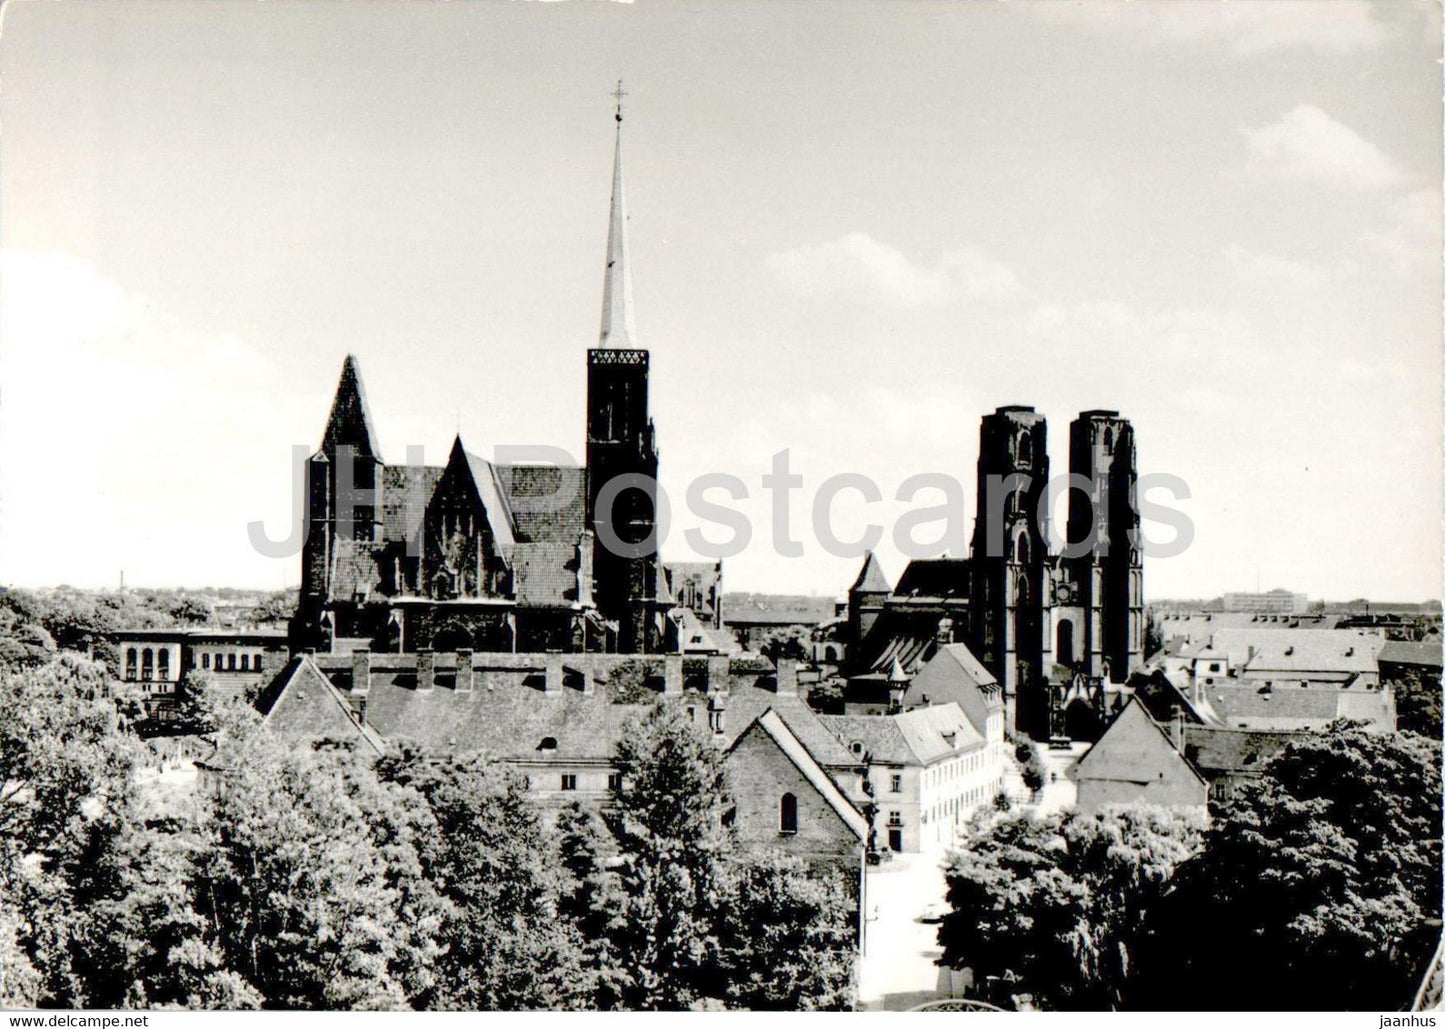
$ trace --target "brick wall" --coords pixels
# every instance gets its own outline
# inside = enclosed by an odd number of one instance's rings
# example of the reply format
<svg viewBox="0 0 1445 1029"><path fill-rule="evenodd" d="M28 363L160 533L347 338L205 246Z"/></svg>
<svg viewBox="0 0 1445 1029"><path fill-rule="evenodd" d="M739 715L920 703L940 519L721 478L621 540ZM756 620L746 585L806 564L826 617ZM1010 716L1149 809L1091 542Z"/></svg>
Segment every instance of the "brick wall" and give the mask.
<svg viewBox="0 0 1445 1029"><path fill-rule="evenodd" d="M730 787L736 803L736 828L745 846L783 851L804 858L836 858L851 867L856 863L861 842L820 793L762 729L755 725L743 734L726 759ZM780 799L789 792L797 799L797 833L787 834L779 832Z"/></svg>

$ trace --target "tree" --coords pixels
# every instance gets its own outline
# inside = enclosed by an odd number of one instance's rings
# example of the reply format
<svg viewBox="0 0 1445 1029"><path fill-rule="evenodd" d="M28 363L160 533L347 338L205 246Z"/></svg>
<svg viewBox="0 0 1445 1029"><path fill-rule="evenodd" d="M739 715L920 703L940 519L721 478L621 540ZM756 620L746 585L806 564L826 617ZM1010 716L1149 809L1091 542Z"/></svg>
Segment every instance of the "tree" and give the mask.
<svg viewBox="0 0 1445 1029"><path fill-rule="evenodd" d="M207 941L221 953L224 963L264 998L267 1006L285 1008L397 1009L407 1005L400 972L408 963L398 929L405 910L385 854L373 839L369 820L348 783L352 754L289 748L266 732L255 732L228 752L225 781L213 799L196 873L196 905L213 929Z"/></svg>
<svg viewBox="0 0 1445 1029"><path fill-rule="evenodd" d="M1357 727L1337 726L1331 732L1296 741L1267 765L1264 775L1218 808L1201 853L1179 870L1170 898L1155 914L1152 952L1161 958L1141 980L1140 1005L1171 1006L1185 999L1177 992L1186 983L1215 982L1221 988L1187 997L1187 1004L1236 1009L1395 1009L1408 1001L1423 958L1413 953L1418 927L1441 911L1441 836L1440 741L1409 734L1371 734Z"/></svg>
<svg viewBox="0 0 1445 1029"><path fill-rule="evenodd" d="M722 932L723 959L727 972L726 999L730 1006L756 1010L848 1010L854 1001L854 913L848 888L839 875L813 876L799 859L774 854L736 865Z"/></svg>
<svg viewBox="0 0 1445 1029"><path fill-rule="evenodd" d="M1395 693L1398 727L1402 730L1437 738L1442 736L1442 677L1438 671L1419 666L1408 666L1402 677L1392 683Z"/></svg>
<svg viewBox="0 0 1445 1029"><path fill-rule="evenodd" d="M561 899L567 887L567 870L556 862L557 838L528 798L525 778L479 762L408 768L393 766L383 773L398 782L414 781L434 820L435 828L421 844L421 863L444 905L438 931L439 955L431 1006L463 1010L525 1010L577 1008L591 1006L593 979L584 962L585 945L574 923L561 916Z"/></svg>
<svg viewBox="0 0 1445 1029"><path fill-rule="evenodd" d="M1145 918L1176 866L1198 848L1204 816L1192 811L1139 806L1107 809L1096 815L1069 810L1037 818L1027 813L977 816L965 845L951 857L946 873L951 910L940 925L938 936L946 966L971 968L978 981L1005 980L1015 984L1011 992L1032 994L1036 1006L1064 1011L1118 1008L1144 942ZM990 997L995 1002L1007 1003L1007 997Z"/></svg>
<svg viewBox="0 0 1445 1029"><path fill-rule="evenodd" d="M625 785L608 820L622 859L621 884L628 901L613 941L626 979L622 997L627 1008L648 1010L683 1008L720 999L726 987L720 972L718 925L729 884L724 863L733 845L731 832L723 823L727 794L721 752L670 703L655 703L643 717L633 720L617 742L616 757Z"/></svg>

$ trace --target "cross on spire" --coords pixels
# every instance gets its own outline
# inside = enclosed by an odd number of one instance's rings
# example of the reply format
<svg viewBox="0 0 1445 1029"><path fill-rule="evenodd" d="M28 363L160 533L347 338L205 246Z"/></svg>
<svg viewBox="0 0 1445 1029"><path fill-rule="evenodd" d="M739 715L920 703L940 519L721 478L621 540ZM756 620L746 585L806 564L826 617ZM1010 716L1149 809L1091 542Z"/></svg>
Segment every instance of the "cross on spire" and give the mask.
<svg viewBox="0 0 1445 1029"><path fill-rule="evenodd" d="M624 97L628 95L623 89L621 79L618 79L615 90L609 95L613 96L616 102L615 114L615 118L618 123L622 123L622 101Z"/></svg>

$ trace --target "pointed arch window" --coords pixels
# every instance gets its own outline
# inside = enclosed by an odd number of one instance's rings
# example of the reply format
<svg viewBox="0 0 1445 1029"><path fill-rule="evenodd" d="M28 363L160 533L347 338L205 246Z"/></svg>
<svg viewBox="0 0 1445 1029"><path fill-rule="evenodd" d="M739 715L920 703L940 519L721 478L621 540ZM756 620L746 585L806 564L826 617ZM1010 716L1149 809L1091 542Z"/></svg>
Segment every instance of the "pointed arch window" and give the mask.
<svg viewBox="0 0 1445 1029"><path fill-rule="evenodd" d="M1033 450L1031 437L1026 434L1019 437L1018 446L1018 464L1025 466L1031 464L1033 459Z"/></svg>
<svg viewBox="0 0 1445 1029"><path fill-rule="evenodd" d="M797 798L791 793L784 793L780 799L779 808L779 832L783 834L795 834L797 830Z"/></svg>
<svg viewBox="0 0 1445 1029"><path fill-rule="evenodd" d="M1016 550L1016 559L1019 564L1027 564L1030 556L1028 538L1026 534L1020 534L1017 541Z"/></svg>

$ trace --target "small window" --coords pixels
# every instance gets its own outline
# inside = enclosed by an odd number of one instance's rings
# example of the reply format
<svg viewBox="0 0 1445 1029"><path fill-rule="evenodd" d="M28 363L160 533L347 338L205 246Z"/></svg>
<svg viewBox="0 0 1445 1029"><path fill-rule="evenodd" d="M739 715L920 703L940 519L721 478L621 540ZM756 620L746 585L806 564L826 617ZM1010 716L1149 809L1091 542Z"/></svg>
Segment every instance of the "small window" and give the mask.
<svg viewBox="0 0 1445 1029"><path fill-rule="evenodd" d="M902 792L902 774L892 774L890 778L890 788L891 792L896 793Z"/></svg>
<svg viewBox="0 0 1445 1029"><path fill-rule="evenodd" d="M851 743L850 748L854 756L860 757L863 755L865 748L863 742L855 740Z"/></svg>
<svg viewBox="0 0 1445 1029"><path fill-rule="evenodd" d="M621 792L622 788L622 774L617 772L608 773L607 789L612 792Z"/></svg>
<svg viewBox="0 0 1445 1029"><path fill-rule="evenodd" d="M793 834L797 832L797 799L792 793L784 793L780 799L779 810L779 832L786 834Z"/></svg>
<svg viewBox="0 0 1445 1029"><path fill-rule="evenodd" d="M237 667L237 655L233 652L227 655L227 670L231 671L235 671Z"/></svg>
<svg viewBox="0 0 1445 1029"><path fill-rule="evenodd" d="M211 654L208 652L202 654L202 667L205 669L210 669L211 665Z"/></svg>
<svg viewBox="0 0 1445 1029"><path fill-rule="evenodd" d="M577 791L577 776L574 774L561 774L561 791Z"/></svg>
<svg viewBox="0 0 1445 1029"><path fill-rule="evenodd" d="M891 828L897 828L902 826L902 819L901 812L894 810L888 813L888 826Z"/></svg>
<svg viewBox="0 0 1445 1029"><path fill-rule="evenodd" d="M249 654L241 654L239 661L241 671L248 671L250 667L250 659Z"/></svg>
<svg viewBox="0 0 1445 1029"><path fill-rule="evenodd" d="M557 748L557 740L552 737L545 737L539 742L538 750L543 751L555 751Z"/></svg>

